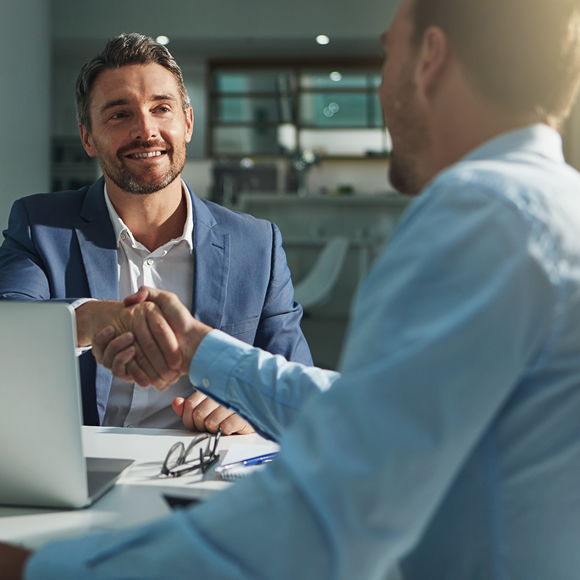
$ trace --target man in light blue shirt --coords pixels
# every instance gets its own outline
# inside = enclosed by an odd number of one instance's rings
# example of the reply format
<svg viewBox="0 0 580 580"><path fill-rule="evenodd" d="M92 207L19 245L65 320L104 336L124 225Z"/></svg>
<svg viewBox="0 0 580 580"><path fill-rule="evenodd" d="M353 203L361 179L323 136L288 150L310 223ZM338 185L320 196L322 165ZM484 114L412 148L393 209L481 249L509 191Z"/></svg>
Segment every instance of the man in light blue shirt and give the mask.
<svg viewBox="0 0 580 580"><path fill-rule="evenodd" d="M51 544L32 555L6 546L0 550L0 562L13 565L15 579L23 565L26 580L195 578L228 579L383 579L399 560L405 580L577 580L580 567L580 175L564 163L560 137L553 128L566 117L576 93L580 69L580 13L569 0L541 0L530 7L528 0L404 0L384 40L387 54L380 97L394 142L390 178L403 191L423 193L412 205L357 296L339 374L298 365L243 344L196 321L172 294L143 289L132 301L155 300L180 342L178 373L188 374L194 385L248 419L260 433L281 442L281 453L265 470L241 482L201 506L140 529ZM114 338L105 332L93 342L97 357L117 374L141 378L130 333ZM157 335L160 351L167 352L174 336Z"/></svg>

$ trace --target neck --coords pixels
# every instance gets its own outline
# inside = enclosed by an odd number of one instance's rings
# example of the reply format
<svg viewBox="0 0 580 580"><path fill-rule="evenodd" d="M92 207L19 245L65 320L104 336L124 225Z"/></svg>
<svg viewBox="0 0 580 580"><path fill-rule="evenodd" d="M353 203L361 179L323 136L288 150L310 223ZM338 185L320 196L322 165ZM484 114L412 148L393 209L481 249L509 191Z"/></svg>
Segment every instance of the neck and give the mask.
<svg viewBox="0 0 580 580"><path fill-rule="evenodd" d="M458 69L456 78L440 91L434 100L428 119L431 131L430 146L424 157L422 165L424 185L444 169L456 163L465 156L480 146L504 133L518 129L538 122L536 115L529 113L518 113L508 112L475 92Z"/></svg>
<svg viewBox="0 0 580 580"><path fill-rule="evenodd" d="M119 216L127 226L136 240L145 246L148 250L153 251L170 241L182 235L187 217L187 204L183 191L181 179L177 178L168 187L151 194L133 194L120 189L105 175L108 195L114 208Z"/></svg>

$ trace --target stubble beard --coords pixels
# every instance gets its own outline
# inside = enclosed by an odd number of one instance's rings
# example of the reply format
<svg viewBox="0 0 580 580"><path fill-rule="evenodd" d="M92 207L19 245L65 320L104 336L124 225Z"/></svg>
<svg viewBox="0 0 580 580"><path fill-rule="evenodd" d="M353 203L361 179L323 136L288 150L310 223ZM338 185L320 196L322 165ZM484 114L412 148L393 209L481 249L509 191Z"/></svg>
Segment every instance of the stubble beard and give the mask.
<svg viewBox="0 0 580 580"><path fill-rule="evenodd" d="M418 166L418 155L428 147L430 140L430 135L426 124L416 104L416 90L414 82L409 73L402 80L399 88L391 103L385 104L385 116L388 120L388 127L393 139L393 149L391 153L389 169L389 181L394 188L401 193L409 195L418 195L425 184L420 174Z"/></svg>
<svg viewBox="0 0 580 580"><path fill-rule="evenodd" d="M163 189L172 183L182 173L185 163L185 152L176 152L174 148L166 142L138 141L121 148L113 160L104 155L99 155L99 160L103 173L107 175L115 185L125 192L138 195L154 193ZM127 166L124 161L125 152L135 148L152 148L160 147L165 150L170 162L169 167L163 174L157 177L151 176L136 176Z"/></svg>

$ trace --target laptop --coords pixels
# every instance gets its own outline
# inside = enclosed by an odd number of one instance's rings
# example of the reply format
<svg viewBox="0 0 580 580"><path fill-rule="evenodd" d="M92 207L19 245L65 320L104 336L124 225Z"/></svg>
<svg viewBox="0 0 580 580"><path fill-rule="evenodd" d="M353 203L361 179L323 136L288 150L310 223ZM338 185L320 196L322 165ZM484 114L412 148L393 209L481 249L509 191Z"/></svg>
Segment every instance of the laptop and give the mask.
<svg viewBox="0 0 580 580"><path fill-rule="evenodd" d="M56 508L80 508L88 506L110 489L119 476L133 461L120 459L84 458L81 430L82 420L81 396L78 361L75 355L76 333L74 311L68 304L55 302L30 302L0 301L0 505L34 506Z"/></svg>

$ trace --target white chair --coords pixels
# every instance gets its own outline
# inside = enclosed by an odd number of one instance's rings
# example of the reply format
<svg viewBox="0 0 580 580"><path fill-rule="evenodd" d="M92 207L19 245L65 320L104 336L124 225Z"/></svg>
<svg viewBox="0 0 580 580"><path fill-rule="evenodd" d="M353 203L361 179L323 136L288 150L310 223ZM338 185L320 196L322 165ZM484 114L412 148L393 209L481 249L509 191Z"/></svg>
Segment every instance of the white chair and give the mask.
<svg viewBox="0 0 580 580"><path fill-rule="evenodd" d="M343 236L337 236L332 238L326 243L311 270L302 281L295 286L294 293L294 300L301 304L304 310L308 310L315 306L323 304L329 297L337 281L342 270L349 246L349 239Z"/></svg>

